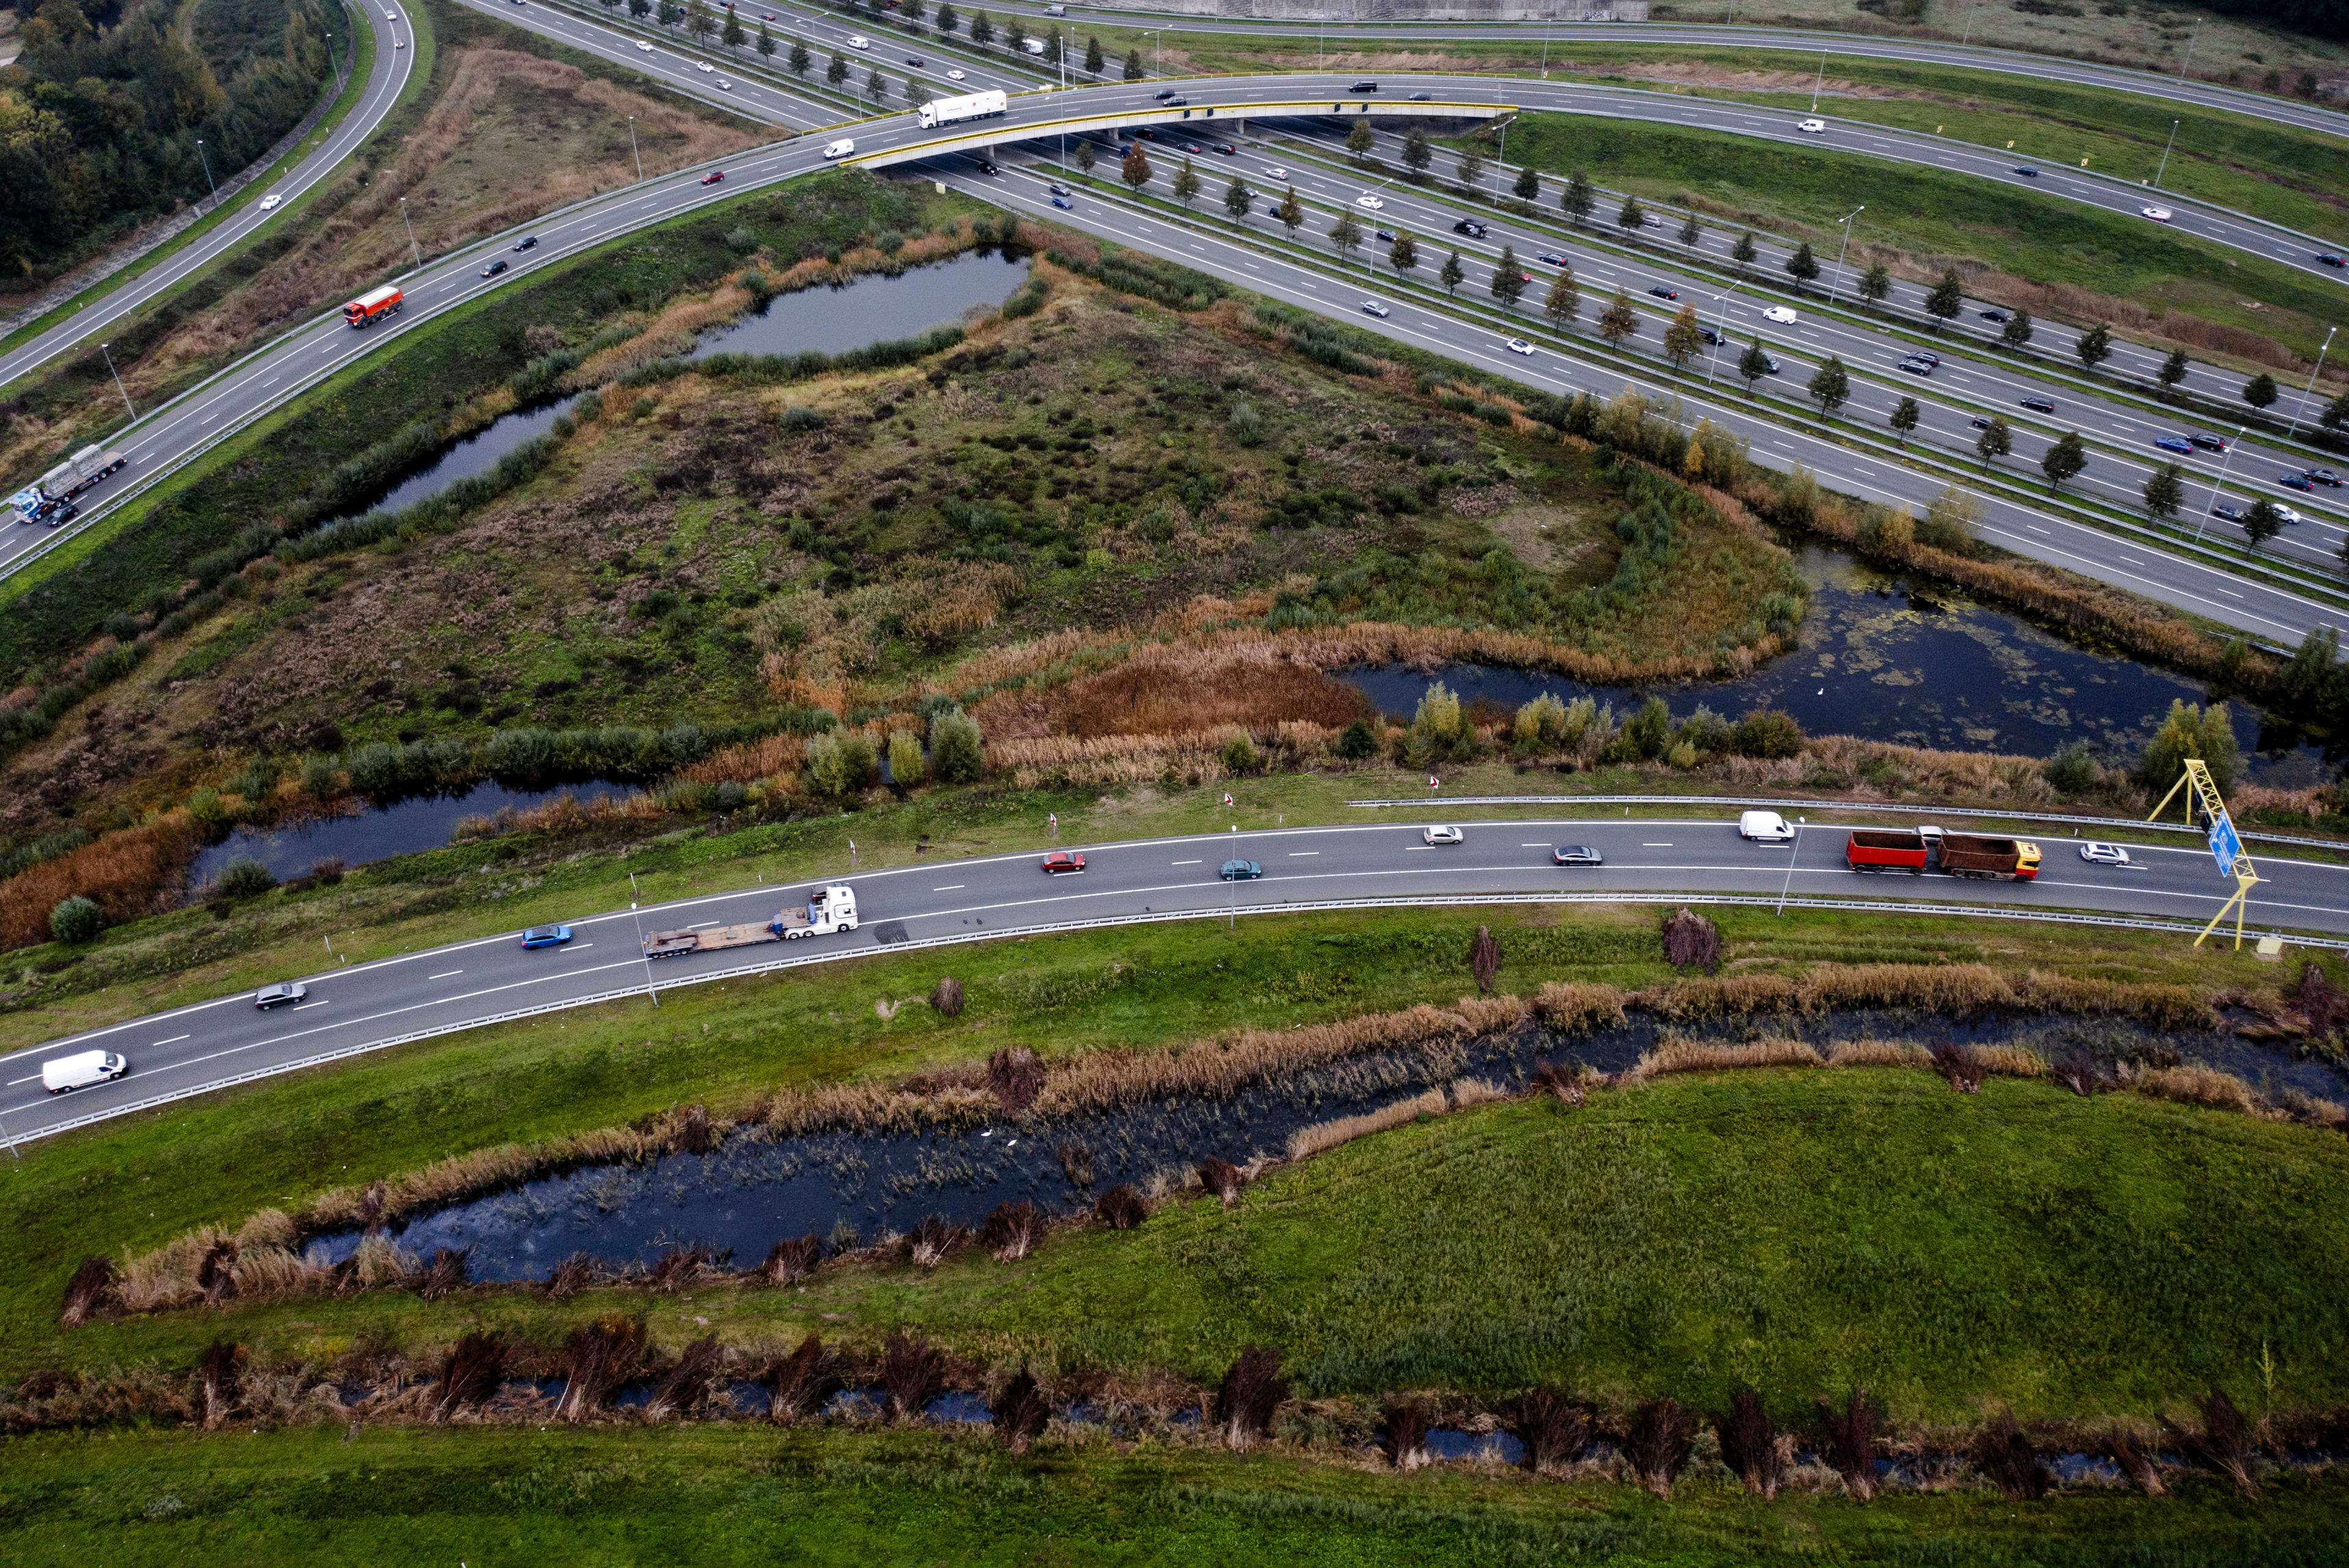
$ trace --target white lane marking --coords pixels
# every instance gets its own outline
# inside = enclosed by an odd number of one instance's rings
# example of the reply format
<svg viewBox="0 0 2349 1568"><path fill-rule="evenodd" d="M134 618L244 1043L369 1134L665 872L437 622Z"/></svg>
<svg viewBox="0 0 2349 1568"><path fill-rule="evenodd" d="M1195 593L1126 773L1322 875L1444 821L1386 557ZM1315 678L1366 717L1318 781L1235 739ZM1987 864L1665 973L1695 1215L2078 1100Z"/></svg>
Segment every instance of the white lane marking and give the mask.
<svg viewBox="0 0 2349 1568"><path fill-rule="evenodd" d="M182 1035L153 1042L151 1048L156 1048L186 1040L191 1037L188 1033Z"/></svg>
<svg viewBox="0 0 2349 1568"><path fill-rule="evenodd" d="M457 976L464 973L463 969L458 969L433 975L427 976L429 981L432 981Z"/></svg>
<svg viewBox="0 0 2349 1568"><path fill-rule="evenodd" d="M1202 860L1196 859L1185 860L1175 861L1170 863L1176 866L1186 865L1193 865L1204 863Z"/></svg>
<svg viewBox="0 0 2349 1568"><path fill-rule="evenodd" d="M1307 858L1319 856L1321 851L1290 851L1288 858Z"/></svg>
<svg viewBox="0 0 2349 1568"><path fill-rule="evenodd" d="M1523 842L1519 847L1550 847L1547 843L1544 841Z"/></svg>
<svg viewBox="0 0 2349 1568"><path fill-rule="evenodd" d="M690 930L696 930L717 926L722 922L713 920L695 923L685 928Z"/></svg>
<svg viewBox="0 0 2349 1568"><path fill-rule="evenodd" d="M576 944L562 950L565 954L592 948L595 944L592 942ZM719 923L709 923L714 924Z"/></svg>
<svg viewBox="0 0 2349 1568"><path fill-rule="evenodd" d="M934 888L933 892L957 891L966 888L968 884L948 884L947 885Z"/></svg>
<svg viewBox="0 0 2349 1568"><path fill-rule="evenodd" d="M36 1073L26 1077L6 1081L5 1087L15 1087L34 1081L43 1076Z"/></svg>
<svg viewBox="0 0 2349 1568"><path fill-rule="evenodd" d="M1643 842L1642 847L1656 848L1663 848L1675 847L1672 841L1662 841L1659 842L1651 841L1650 842Z"/></svg>
<svg viewBox="0 0 2349 1568"><path fill-rule="evenodd" d="M328 1004L328 999L322 998L316 1001L298 1004L293 1010L296 1011L306 1010Z"/></svg>

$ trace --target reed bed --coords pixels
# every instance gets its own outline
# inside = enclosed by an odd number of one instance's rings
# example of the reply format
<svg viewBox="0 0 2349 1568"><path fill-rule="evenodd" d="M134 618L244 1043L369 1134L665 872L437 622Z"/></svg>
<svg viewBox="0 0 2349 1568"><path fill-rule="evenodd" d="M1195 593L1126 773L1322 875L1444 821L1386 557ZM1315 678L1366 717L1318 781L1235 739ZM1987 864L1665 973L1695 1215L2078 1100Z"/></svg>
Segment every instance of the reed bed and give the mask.
<svg viewBox="0 0 2349 1568"><path fill-rule="evenodd" d="M1821 1067L1826 1064L1816 1048L1797 1039L1781 1037L1744 1043L1710 1042L1667 1037L1621 1076L1624 1082L1632 1083L1653 1078L1680 1073L1728 1071L1776 1067Z"/></svg>
<svg viewBox="0 0 2349 1568"><path fill-rule="evenodd" d="M1625 1010L1626 994L1612 985L1578 982L1550 982L1543 984L1532 1006L1545 1026L1558 1034L1586 1033L1607 1027L1622 1026L1627 1021Z"/></svg>
<svg viewBox="0 0 2349 1568"><path fill-rule="evenodd" d="M1355 1140L1391 1130L1423 1116L1441 1116L1449 1109L1443 1089L1432 1088L1420 1095L1365 1112L1316 1123L1292 1132L1287 1146L1290 1161L1301 1161Z"/></svg>
<svg viewBox="0 0 2349 1568"><path fill-rule="evenodd" d="M1826 1065L1837 1068L1863 1067L1883 1067L1913 1069L1930 1069L1932 1064L1930 1051L1914 1042L1875 1039L1836 1042L1826 1052Z"/></svg>

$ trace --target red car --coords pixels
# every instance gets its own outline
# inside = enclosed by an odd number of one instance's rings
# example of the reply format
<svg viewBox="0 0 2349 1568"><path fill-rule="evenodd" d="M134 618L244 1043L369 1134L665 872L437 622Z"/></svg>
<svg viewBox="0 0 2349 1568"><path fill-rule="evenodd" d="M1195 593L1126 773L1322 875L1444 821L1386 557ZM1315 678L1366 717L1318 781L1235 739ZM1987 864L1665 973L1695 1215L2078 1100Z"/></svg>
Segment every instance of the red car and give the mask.
<svg viewBox="0 0 2349 1568"><path fill-rule="evenodd" d="M725 178L725 173L722 170L707 174L700 180L699 183L706 186L722 182Z"/></svg>
<svg viewBox="0 0 2349 1568"><path fill-rule="evenodd" d="M1081 873L1086 869L1086 859L1081 853L1057 851L1048 853L1041 863L1043 872L1048 874Z"/></svg>

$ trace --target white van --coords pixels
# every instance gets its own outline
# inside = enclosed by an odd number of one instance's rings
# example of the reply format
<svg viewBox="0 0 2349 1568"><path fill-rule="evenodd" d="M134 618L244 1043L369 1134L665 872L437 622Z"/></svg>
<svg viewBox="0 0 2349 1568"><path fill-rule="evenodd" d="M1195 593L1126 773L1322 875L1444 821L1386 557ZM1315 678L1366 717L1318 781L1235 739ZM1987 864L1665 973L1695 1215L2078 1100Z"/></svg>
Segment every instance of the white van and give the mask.
<svg viewBox="0 0 2349 1568"><path fill-rule="evenodd" d="M119 1078L128 1073L128 1062L122 1056L99 1050L91 1050L43 1063L42 1078L45 1088L51 1094L64 1093Z"/></svg>
<svg viewBox="0 0 2349 1568"><path fill-rule="evenodd" d="M1795 830L1785 822L1781 813L1766 810L1748 810L1741 813L1738 828L1740 836L1749 841L1768 843L1783 843L1791 841L1795 836Z"/></svg>
<svg viewBox="0 0 2349 1568"><path fill-rule="evenodd" d="M1046 44L1041 40L1033 38L1022 39L1022 51L1032 57L1041 58L1046 51Z"/></svg>
<svg viewBox="0 0 2349 1568"><path fill-rule="evenodd" d="M826 144L823 150L823 157L828 160L833 160L854 154L855 145L853 139L840 139Z"/></svg>

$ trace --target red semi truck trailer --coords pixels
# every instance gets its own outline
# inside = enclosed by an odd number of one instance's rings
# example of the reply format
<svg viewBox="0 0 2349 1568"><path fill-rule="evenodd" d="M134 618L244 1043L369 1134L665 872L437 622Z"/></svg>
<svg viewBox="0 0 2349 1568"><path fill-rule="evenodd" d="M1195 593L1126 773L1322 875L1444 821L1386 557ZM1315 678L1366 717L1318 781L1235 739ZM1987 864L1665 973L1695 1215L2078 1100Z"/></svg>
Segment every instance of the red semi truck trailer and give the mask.
<svg viewBox="0 0 2349 1568"><path fill-rule="evenodd" d="M2012 839L1951 832L1928 825L1914 830L1857 830L1850 833L1847 848L1847 865L1855 872L1904 871L1920 875L1929 870L1975 879L2021 881L2034 880L2042 857L2036 843Z"/></svg>

